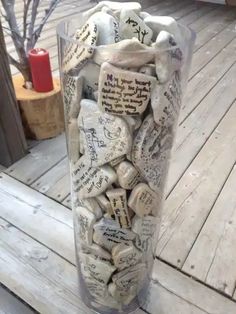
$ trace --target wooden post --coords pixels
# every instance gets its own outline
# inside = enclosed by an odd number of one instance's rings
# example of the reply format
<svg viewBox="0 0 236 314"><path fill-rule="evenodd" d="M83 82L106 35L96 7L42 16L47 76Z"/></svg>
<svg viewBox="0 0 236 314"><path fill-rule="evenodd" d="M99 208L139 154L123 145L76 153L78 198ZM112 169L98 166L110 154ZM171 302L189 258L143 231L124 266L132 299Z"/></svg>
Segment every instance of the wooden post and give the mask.
<svg viewBox="0 0 236 314"><path fill-rule="evenodd" d="M25 155L27 151L27 146L24 134L20 116L14 91L10 69L6 49L2 27L0 20L0 96L0 162L3 166L7 167L14 163Z"/></svg>

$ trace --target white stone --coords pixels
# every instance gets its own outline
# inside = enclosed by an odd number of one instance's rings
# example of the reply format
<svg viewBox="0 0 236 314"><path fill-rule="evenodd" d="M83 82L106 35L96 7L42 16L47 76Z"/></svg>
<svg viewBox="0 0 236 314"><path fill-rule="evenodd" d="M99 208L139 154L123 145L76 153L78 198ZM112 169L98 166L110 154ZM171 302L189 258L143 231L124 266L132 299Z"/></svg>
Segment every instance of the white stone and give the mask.
<svg viewBox="0 0 236 314"><path fill-rule="evenodd" d="M134 38L130 39L126 39L114 44L112 44L105 46L98 46L93 56L94 62L100 65L105 62L112 64L115 66L127 68L133 68L140 67L147 63L154 60L155 56L154 49L143 44L139 42L138 38Z"/></svg>
<svg viewBox="0 0 236 314"><path fill-rule="evenodd" d="M96 45L98 34L97 26L94 23L90 22L91 23L86 23L82 28L82 29L77 31L73 39L74 39L74 43L71 43L65 51L65 55L62 64L62 68L64 72L67 72L75 68L80 68L92 57L94 50L94 48Z"/></svg>
<svg viewBox="0 0 236 314"><path fill-rule="evenodd" d="M95 255L93 256L98 257L102 259L109 260L110 262L111 258L111 254L96 244L94 243L91 245L87 246L82 243L81 245L81 249L83 253Z"/></svg>
<svg viewBox="0 0 236 314"><path fill-rule="evenodd" d="M112 274L116 269L110 262L101 260L94 257L93 255L89 254L80 253L79 257L84 266L84 270L88 273L88 277L91 277L98 281L99 283L103 284L107 284Z"/></svg>
<svg viewBox="0 0 236 314"><path fill-rule="evenodd" d="M146 276L146 267L144 263L140 263L136 265L125 269L117 273L112 276L112 281L121 289L128 291L132 287L136 287L136 291L138 292L141 287Z"/></svg>
<svg viewBox="0 0 236 314"><path fill-rule="evenodd" d="M154 16L150 15L145 18L144 19L145 24L150 27L153 31L153 36L154 42L161 31L166 31L172 34L179 44L179 41L177 40L180 40L181 36L180 30L178 24L175 19L169 16Z"/></svg>
<svg viewBox="0 0 236 314"><path fill-rule="evenodd" d="M70 75L65 73L64 78L63 87L63 91L64 111L66 124L68 124L69 119L76 119L78 116L80 108L80 102L82 97L83 85L83 78L71 76Z"/></svg>
<svg viewBox="0 0 236 314"><path fill-rule="evenodd" d="M90 62L88 62L81 70L79 74L79 78L80 76L83 80L83 92L84 98L95 100L96 99L95 92L97 91L98 87L98 82L100 70L100 68L97 64Z"/></svg>
<svg viewBox="0 0 236 314"><path fill-rule="evenodd" d="M156 74L159 82L163 84L164 83L166 83L170 79L173 74L173 72L180 69L182 65L183 61L183 56L182 51L178 48L174 38L171 34L165 31L161 31L158 36L156 42L152 45L157 51L155 59L156 69Z"/></svg>
<svg viewBox="0 0 236 314"><path fill-rule="evenodd" d="M151 16L148 12L142 11L139 13L139 15L143 20L147 17Z"/></svg>
<svg viewBox="0 0 236 314"><path fill-rule="evenodd" d="M152 88L156 81L156 79L150 76L139 73L132 72L120 69L111 65L108 63L102 63L99 79L99 89L98 104L102 111L113 114L118 115L129 115L134 116L139 115L144 112L149 102L151 95Z"/></svg>
<svg viewBox="0 0 236 314"><path fill-rule="evenodd" d="M141 218L137 216L135 216L132 221L132 231L136 233L137 235L135 242L136 247L142 251L143 252L149 252L149 251L156 242L157 241L156 236L156 235L158 231L158 226L159 220L156 218L152 216L145 216Z"/></svg>
<svg viewBox="0 0 236 314"><path fill-rule="evenodd" d="M107 166L99 167L101 168L95 167L91 167L88 160L87 156L83 155L73 167L72 175L73 187L74 192L78 192L78 197L82 198L87 198L97 196L105 191L112 183L116 181L117 177L116 174L111 167Z"/></svg>
<svg viewBox="0 0 236 314"><path fill-rule="evenodd" d="M102 211L100 206L96 200L95 198L89 198L85 199L77 199L77 203L78 205L86 208L90 211L95 215L97 220L101 218L102 216Z"/></svg>
<svg viewBox="0 0 236 314"><path fill-rule="evenodd" d="M78 121L80 130L84 135L84 144L85 154L90 161L92 166L100 166L105 164L129 152L131 148L132 142L132 138L127 124L122 118L115 116L110 115L106 113L101 112L96 103L91 100L85 100L85 99L81 101L81 109Z"/></svg>
<svg viewBox="0 0 236 314"><path fill-rule="evenodd" d="M165 126L174 128L177 122L182 101L182 93L180 77L180 73L177 71L173 73L173 74L170 80L165 84L156 84L153 90L151 98L151 104L153 111L154 119L157 124Z"/></svg>
<svg viewBox="0 0 236 314"><path fill-rule="evenodd" d="M92 244L93 230L94 223L96 222L96 218L94 214L85 208L80 206L79 206L75 208L75 227L76 237L78 237L77 241L85 242L89 245L91 245Z"/></svg>
<svg viewBox="0 0 236 314"><path fill-rule="evenodd" d="M120 185L122 188L131 190L132 189L139 183L141 178L138 171L137 170L131 163L127 161L124 161L120 163L116 169L117 173L118 181Z"/></svg>
<svg viewBox="0 0 236 314"><path fill-rule="evenodd" d="M161 126L156 124L152 115L150 113L144 120L133 142L132 151L132 161L135 166L138 170L142 177L148 182L151 189L157 192L162 191L163 185L165 181L167 173L167 168L171 150L172 146L173 138L172 129Z"/></svg>
<svg viewBox="0 0 236 314"><path fill-rule="evenodd" d="M132 244L128 245L124 244L119 244L113 248L112 251L112 256L114 263L114 264L119 270L136 265L141 259L142 257L142 253Z"/></svg>
<svg viewBox="0 0 236 314"><path fill-rule="evenodd" d="M123 117L127 123L130 129L131 134L141 126L142 122L141 116L123 116Z"/></svg>
<svg viewBox="0 0 236 314"><path fill-rule="evenodd" d="M127 203L126 190L119 188L115 189L109 190L105 193L109 199L117 222L121 228L129 228L131 227L131 223L128 211Z"/></svg>
<svg viewBox="0 0 236 314"><path fill-rule="evenodd" d="M125 160L125 155L121 156L111 161L110 162L109 164L113 167L117 166L118 164Z"/></svg>
<svg viewBox="0 0 236 314"><path fill-rule="evenodd" d="M87 11L83 13L83 17L85 21L92 15L97 12L101 11L104 7L111 10L116 12L120 12L124 6L128 9L132 10L138 13L141 11L141 7L140 3L136 2L123 2L105 1L101 1L94 7Z"/></svg>
<svg viewBox="0 0 236 314"><path fill-rule="evenodd" d="M125 305L128 305L135 297L137 293L136 294L136 290L137 290L135 286L132 286L128 291L123 289L119 287L115 284L114 283L110 283L108 287L108 290L111 295L119 302Z"/></svg>
<svg viewBox="0 0 236 314"><path fill-rule="evenodd" d="M121 229L117 222L111 219L104 219L104 218L98 222L94 224L94 230L93 241L96 243L109 251L111 251L114 246L120 243L128 243L134 240L136 236L134 233L127 229Z"/></svg>
<svg viewBox="0 0 236 314"><path fill-rule="evenodd" d="M77 119L70 119L68 123L68 150L69 158L72 163L76 163L78 160L80 156L80 139L79 130L77 122Z"/></svg>
<svg viewBox="0 0 236 314"><path fill-rule="evenodd" d="M155 77L156 77L156 66L153 64L148 64L143 66L139 69L139 73L146 74L144 75L149 75Z"/></svg>
<svg viewBox="0 0 236 314"><path fill-rule="evenodd" d="M158 211L160 211L161 201L161 197L156 193L150 189L150 188L147 184L143 183L139 183L139 184L135 186L130 195L128 201L128 206L140 217L142 217L151 213L155 216L156 216Z"/></svg>
<svg viewBox="0 0 236 314"><path fill-rule="evenodd" d="M105 195L102 194L96 197L96 198L101 207L110 217L110 218L114 216L114 215L111 205L110 201L109 201Z"/></svg>
<svg viewBox="0 0 236 314"><path fill-rule="evenodd" d="M120 16L120 35L122 39L130 39L134 37L135 37L142 43L148 45L151 43L153 32L135 12L124 7L121 11Z"/></svg>
<svg viewBox="0 0 236 314"><path fill-rule="evenodd" d="M116 19L112 16L104 12L96 12L88 19L87 23L93 23L97 26L98 30L97 46L104 45L112 44L117 42L120 41L119 30L119 25Z"/></svg>

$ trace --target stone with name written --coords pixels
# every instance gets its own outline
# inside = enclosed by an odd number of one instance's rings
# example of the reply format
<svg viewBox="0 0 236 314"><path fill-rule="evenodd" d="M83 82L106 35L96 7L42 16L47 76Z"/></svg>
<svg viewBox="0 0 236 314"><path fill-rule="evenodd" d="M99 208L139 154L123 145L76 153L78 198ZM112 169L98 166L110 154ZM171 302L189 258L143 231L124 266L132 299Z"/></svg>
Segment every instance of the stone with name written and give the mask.
<svg viewBox="0 0 236 314"><path fill-rule="evenodd" d="M107 219L103 218L98 222L94 224L94 230L93 241L97 244L101 246L109 251L111 251L114 246L120 243L128 243L132 242L135 238L136 237L135 233L134 233L127 229L121 229L118 223L115 221L111 219Z"/></svg>
<svg viewBox="0 0 236 314"><path fill-rule="evenodd" d="M106 194L110 201L115 217L116 220L121 228L129 228L131 227L131 223L128 211L127 202L126 190L119 188L115 189L109 190L106 193Z"/></svg>
<svg viewBox="0 0 236 314"><path fill-rule="evenodd" d="M157 220L155 217L151 216L145 216L141 218L137 216L135 216L132 221L132 231L136 233L137 235L135 242L136 247L142 251L143 252L149 252L150 248L151 248L154 241L156 240L154 235L157 228Z"/></svg>
<svg viewBox="0 0 236 314"><path fill-rule="evenodd" d="M70 119L68 123L68 152L70 160L72 163L76 163L78 160L80 156L80 139L79 130L77 122L77 119Z"/></svg>
<svg viewBox="0 0 236 314"><path fill-rule="evenodd" d="M93 255L89 254L85 254L81 252L79 256L80 260L83 264L89 276L95 279L102 284L107 284L111 276L114 272L117 269L110 262L101 260L94 257Z"/></svg>
<svg viewBox="0 0 236 314"><path fill-rule="evenodd" d="M112 256L114 263L114 264L119 270L136 265L141 259L142 257L142 253L132 244L128 245L121 243L123 244L119 244L112 249Z"/></svg>
<svg viewBox="0 0 236 314"><path fill-rule="evenodd" d="M93 230L94 223L96 222L96 218L94 214L85 208L80 206L79 206L75 208L75 214L76 236L78 236L79 241L84 242L90 245L92 244Z"/></svg>
<svg viewBox="0 0 236 314"><path fill-rule="evenodd" d="M100 205L104 212L105 211L110 217L110 218L115 216L114 215L111 205L111 204L107 197L103 194L102 194L98 196L97 195L96 199Z"/></svg>
<svg viewBox="0 0 236 314"><path fill-rule="evenodd" d="M137 291L136 293L137 289L136 286L133 286L128 289L125 289L125 290L119 287L115 284L114 283L110 283L108 287L109 294L110 293L113 297L113 298L117 300L117 302L127 305L136 297Z"/></svg>
<svg viewBox="0 0 236 314"><path fill-rule="evenodd" d="M97 27L98 31L97 46L104 45L106 45L116 43L121 40L120 39L119 30L119 25L116 19L111 15L104 12L96 12L88 19L87 23L94 23Z"/></svg>
<svg viewBox="0 0 236 314"><path fill-rule="evenodd" d="M153 214L155 217L157 212L160 209L161 199L160 195L157 195L147 184L143 183L139 183L139 184L135 186L130 195L128 201L128 206L140 217L142 217L146 215Z"/></svg>
<svg viewBox="0 0 236 314"><path fill-rule="evenodd" d="M177 47L177 44L173 36L169 33L165 31L161 31L158 36L155 43L152 46L157 49L156 57L155 58L156 70L156 74L158 78L158 80L161 84L166 83L170 79L173 74L173 72L180 69L182 65L183 57L183 55L181 49Z"/></svg>
<svg viewBox="0 0 236 314"><path fill-rule="evenodd" d="M152 88L156 81L156 79L150 76L145 75L140 73L136 73L120 69L111 65L108 63L102 63L99 79L99 87L98 104L102 111L113 114L118 115L129 115L134 116L139 115L144 112L149 102L151 95Z"/></svg>
<svg viewBox="0 0 236 314"><path fill-rule="evenodd" d="M106 113L101 112L96 103L91 100L85 99L81 101L81 109L78 121L80 127L80 131L84 133L84 145L85 153L90 161L92 166L100 166L105 164L129 152L131 148L132 143L132 139L127 123L122 118L115 116L110 115Z"/></svg>
<svg viewBox="0 0 236 314"><path fill-rule="evenodd" d="M78 197L82 198L87 198L97 196L105 191L110 185L116 181L117 176L113 169L109 166L95 167L91 167L88 160L87 156L83 155L73 167L72 170L72 176L73 188L74 192L78 192Z"/></svg>
<svg viewBox="0 0 236 314"><path fill-rule="evenodd" d="M98 82L100 70L100 68L97 64L90 62L88 62L81 70L79 74L79 78L80 76L83 80L83 92L84 98L95 100L96 99L95 92L97 91L98 87Z"/></svg>
<svg viewBox="0 0 236 314"><path fill-rule="evenodd" d="M109 9L115 12L115 13L119 13L122 9L124 6L128 9L132 10L137 13L138 13L141 11L141 7L140 3L136 2L124 2L106 1L101 1L95 6L89 10L88 10L82 14L85 21L92 15L97 12L101 11L104 7Z"/></svg>
<svg viewBox="0 0 236 314"><path fill-rule="evenodd" d="M64 111L65 116L66 124L68 123L69 119L75 119L78 117L80 106L80 102L82 97L83 85L83 78L79 77L70 76L69 74L65 73L63 80L64 80L63 86L63 89Z"/></svg>
<svg viewBox="0 0 236 314"><path fill-rule="evenodd" d="M111 161L110 162L109 164L113 167L117 166L119 163L125 160L125 155L118 157L115 159Z"/></svg>
<svg viewBox="0 0 236 314"><path fill-rule="evenodd" d="M102 211L100 206L96 200L95 198L79 199L79 197L76 201L76 203L80 206L87 208L90 211L95 215L97 220L101 218L102 216Z"/></svg>
<svg viewBox="0 0 236 314"><path fill-rule="evenodd" d="M152 190L158 192L162 189L164 181L165 181L167 172L167 167L173 140L172 129L161 126L156 124L152 115L150 113L144 120L133 142L132 151L132 161L135 166L138 170L143 178L147 181Z"/></svg>
<svg viewBox="0 0 236 314"><path fill-rule="evenodd" d="M180 77L180 72L176 70L172 75L171 79L165 84L156 84L153 90L151 98L151 104L153 111L154 119L157 124L162 125L168 127L175 127L181 106L182 93Z"/></svg>
<svg viewBox="0 0 236 314"><path fill-rule="evenodd" d="M62 64L62 68L64 72L68 72L72 69L77 68L81 68L92 56L94 51L94 47L96 46L98 35L98 31L97 27L93 22L89 22L84 25L81 29L77 31L73 39L74 39L75 42L69 45L65 51L65 55ZM76 43L77 40L78 43Z"/></svg>
<svg viewBox="0 0 236 314"><path fill-rule="evenodd" d="M142 43L148 45L150 44L152 39L153 33L151 29L144 22L134 11L130 10L129 10L124 7L121 11L120 16L120 34L122 39L129 39L135 37Z"/></svg>
<svg viewBox="0 0 236 314"><path fill-rule="evenodd" d="M107 260L111 260L111 254L96 244L94 242L93 244L88 246L83 243L81 243L81 249L83 253L90 254L94 255L95 257L99 257L99 258Z"/></svg>
<svg viewBox="0 0 236 314"><path fill-rule="evenodd" d="M122 40L117 43L104 46L99 46L94 53L93 58L94 62L100 65L105 62L107 62L114 65L114 66L128 68L133 68L140 67L149 62L154 60L155 56L154 49L143 44L136 38L128 39Z"/></svg>
<svg viewBox="0 0 236 314"><path fill-rule="evenodd" d="M120 271L112 276L112 281L121 289L128 291L132 287L136 287L136 292L138 292L139 288L141 288L144 278L145 280L146 274L146 267L144 263L140 263Z"/></svg>
<svg viewBox="0 0 236 314"><path fill-rule="evenodd" d="M140 182L141 178L139 173L135 167L129 162L127 161L123 161L118 165L116 169L117 173L118 181L121 187L125 189L131 190L132 189Z"/></svg>

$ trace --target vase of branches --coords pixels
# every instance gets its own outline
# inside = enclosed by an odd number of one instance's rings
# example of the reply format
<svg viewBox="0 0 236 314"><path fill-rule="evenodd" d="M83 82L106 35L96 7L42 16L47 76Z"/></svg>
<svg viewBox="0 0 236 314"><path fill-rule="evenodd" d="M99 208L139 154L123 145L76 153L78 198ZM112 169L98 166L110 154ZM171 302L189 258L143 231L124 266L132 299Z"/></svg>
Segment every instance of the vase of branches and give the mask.
<svg viewBox="0 0 236 314"><path fill-rule="evenodd" d="M40 0L23 0L23 15L20 20L16 15L15 4L15 0L0 0L2 5L1 14L5 22L3 25L4 33L10 36L16 52L16 57L8 52L9 63L21 73L13 76L13 81L22 119L26 137L36 139L44 139L53 137L64 131L63 109L60 84L59 79L53 78L54 90L44 93L38 93L33 88L31 71L28 56L29 51L35 47L44 27L50 16L56 7L60 0L50 0L47 7L43 13L43 15L40 20L39 13Z"/></svg>

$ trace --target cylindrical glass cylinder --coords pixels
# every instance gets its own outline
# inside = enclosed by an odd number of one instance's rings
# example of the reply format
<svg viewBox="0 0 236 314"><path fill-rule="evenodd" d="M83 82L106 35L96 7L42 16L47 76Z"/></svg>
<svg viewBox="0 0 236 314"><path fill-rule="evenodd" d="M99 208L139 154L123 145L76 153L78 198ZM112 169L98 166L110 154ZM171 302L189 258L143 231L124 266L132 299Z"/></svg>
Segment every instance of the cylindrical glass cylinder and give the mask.
<svg viewBox="0 0 236 314"><path fill-rule="evenodd" d="M110 8L101 3L97 7L73 20L63 22L58 27L58 37L60 72L63 91L68 153L70 165L72 205L74 220L76 253L81 297L88 307L100 313L132 313L145 302L147 290L150 281L160 223L163 194L176 127L191 60L194 36L191 30L178 24L170 18L160 21L140 10L136 2L132 10L124 11L119 3L113 3Z"/></svg>

